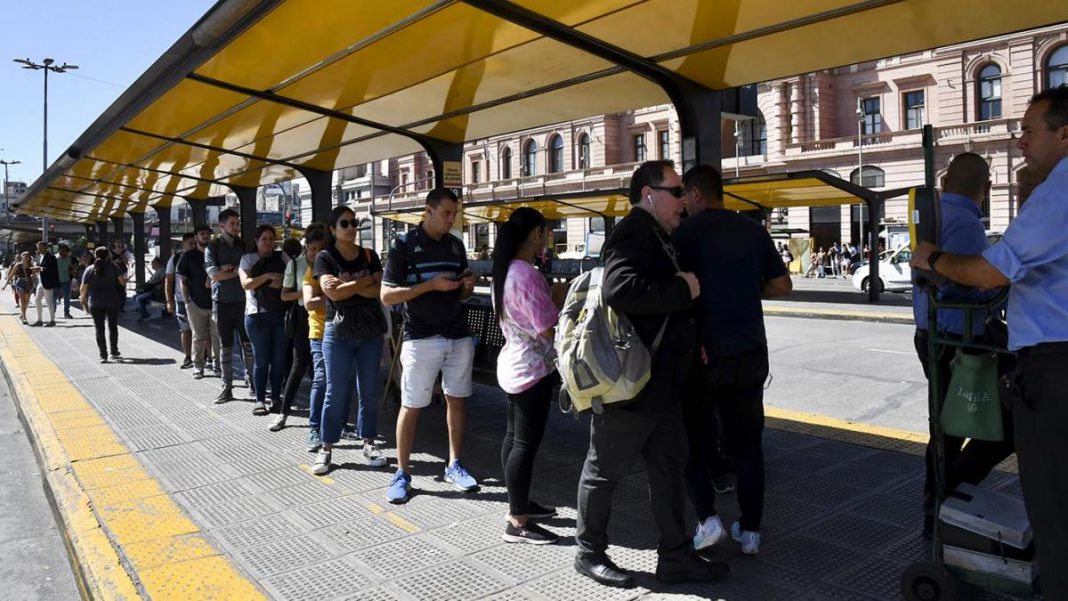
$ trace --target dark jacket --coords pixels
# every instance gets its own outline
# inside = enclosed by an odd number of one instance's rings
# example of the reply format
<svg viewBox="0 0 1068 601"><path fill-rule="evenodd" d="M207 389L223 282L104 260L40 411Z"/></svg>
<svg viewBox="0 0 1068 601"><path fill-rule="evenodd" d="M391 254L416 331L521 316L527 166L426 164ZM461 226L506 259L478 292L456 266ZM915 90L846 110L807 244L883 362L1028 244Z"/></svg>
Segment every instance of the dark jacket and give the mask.
<svg viewBox="0 0 1068 601"><path fill-rule="evenodd" d="M650 381L632 404L625 406L630 410L658 414L681 412L681 396L696 345L697 335L691 298L687 283L675 274L678 270L669 253L674 251L669 238L650 213L633 207L631 211L613 230L601 250L604 261L604 297L607 304L627 317L647 347L651 347L661 327L668 320L664 336L654 356Z"/></svg>
<svg viewBox="0 0 1068 601"><path fill-rule="evenodd" d="M42 256L41 263L40 281L42 287L49 290L59 288L60 284L57 259L51 252L47 252Z"/></svg>

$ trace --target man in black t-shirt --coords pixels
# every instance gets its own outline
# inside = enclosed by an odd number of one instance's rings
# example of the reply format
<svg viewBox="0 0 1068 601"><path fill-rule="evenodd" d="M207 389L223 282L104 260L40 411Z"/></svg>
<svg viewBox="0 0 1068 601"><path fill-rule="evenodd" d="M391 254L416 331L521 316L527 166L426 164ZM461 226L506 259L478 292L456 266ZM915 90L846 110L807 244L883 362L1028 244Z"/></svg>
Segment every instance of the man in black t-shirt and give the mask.
<svg viewBox="0 0 1068 601"><path fill-rule="evenodd" d="M195 246L181 254L175 270L179 280L189 323L193 335L192 350L194 369L194 379L204 378L204 371L208 356L209 341L211 345L212 356L219 358L219 338L214 320L212 318L212 295L204 259L204 252L211 240L211 228L203 224L195 229ZM220 371L216 362L215 371L218 376Z"/></svg>
<svg viewBox="0 0 1068 601"><path fill-rule="evenodd" d="M726 531L715 510L715 493L710 482L716 463L717 431L714 414L722 421L725 451L737 461L740 520L732 525L731 536L742 543L742 553L755 556L759 551L764 488L763 425L763 386L768 374L768 353L761 300L786 295L793 289L789 273L767 230L757 221L724 208L721 176L716 169L702 164L688 171L683 178L688 217L672 235L682 269L696 273L703 294L696 300L701 346L700 369L695 369L686 422L691 446L687 472L687 487L700 521L693 543L698 550L726 539Z"/></svg>
<svg viewBox="0 0 1068 601"><path fill-rule="evenodd" d="M474 348L460 302L473 294L476 277L470 272L463 243L450 233L459 209L458 197L449 189L439 188L429 192L426 201L426 213L420 227L396 239L388 255L382 282L381 299L387 305L404 304L404 343L401 353L402 375L402 406L397 423L397 445L398 469L387 492L388 502L402 503L408 500L411 480L409 459L419 412L429 404L438 373L442 374L443 390L447 401L450 455L444 478L464 492L477 488L477 482L459 462L465 419L464 400L471 395L471 376Z"/></svg>

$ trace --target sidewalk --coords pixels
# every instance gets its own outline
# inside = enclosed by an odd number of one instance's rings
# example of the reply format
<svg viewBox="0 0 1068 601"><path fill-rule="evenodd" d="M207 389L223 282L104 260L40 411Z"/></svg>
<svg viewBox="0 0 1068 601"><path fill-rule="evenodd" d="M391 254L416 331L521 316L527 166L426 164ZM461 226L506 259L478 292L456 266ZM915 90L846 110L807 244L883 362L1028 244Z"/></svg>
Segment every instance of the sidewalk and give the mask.
<svg viewBox="0 0 1068 601"><path fill-rule="evenodd" d="M732 542L717 553L734 568L727 580L713 585L661 586L655 579L655 525L651 522L644 476L634 472L618 488L611 527L611 555L622 567L640 572L638 590L622 591L600 587L572 570L576 485L587 447L588 424L553 411L535 468L533 498L558 507L561 514L546 525L563 537L557 546L537 547L502 543L506 495L500 476L499 446L505 428L502 392L479 385L469 403L464 462L483 485L477 494L461 494L439 480L447 452L443 408L434 405L422 415L414 458L416 496L405 506L387 506L384 492L393 471L364 467L357 447L341 446L334 453L339 466L325 479L310 475L305 409L280 433L267 432L268 418L251 416L251 401L211 404L220 383L211 377L197 382L176 366L181 359L173 320L136 323L136 310L123 314L120 334L121 364L99 365L90 320L74 309L77 319L59 322L56 328L26 328L18 324L7 295L0 297L0 360L31 422L37 447L48 446L49 482L62 498L88 498L88 503L60 503L68 512L91 507L91 515L66 515L74 540L89 539L79 560L97 588L120 592L99 598L129 598L130 591L155 599L315 599L384 600L499 599L541 601L722 598L729 600L882 600L899 598L898 580L903 567L926 554L920 536L921 446L917 442L771 418L766 436L768 487L762 553L757 559L742 557ZM382 409L380 425L391 461L395 407ZM1019 490L1015 476L998 472L992 476L1004 490ZM729 494L723 516L734 519L738 512Z"/></svg>

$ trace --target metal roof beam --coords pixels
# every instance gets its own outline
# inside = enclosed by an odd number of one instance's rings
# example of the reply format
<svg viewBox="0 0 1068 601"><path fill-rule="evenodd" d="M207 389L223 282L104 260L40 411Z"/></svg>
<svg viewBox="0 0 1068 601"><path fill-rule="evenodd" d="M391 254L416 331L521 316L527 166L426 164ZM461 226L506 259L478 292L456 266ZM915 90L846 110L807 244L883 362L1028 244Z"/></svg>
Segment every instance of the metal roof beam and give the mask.
<svg viewBox="0 0 1068 601"><path fill-rule="evenodd" d="M176 144L188 146L222 154L228 154L249 160L258 161L290 168L295 170L299 170L300 166L287 162L258 156L224 148L162 135L135 129L124 126L119 128L121 131L170 142Z"/></svg>

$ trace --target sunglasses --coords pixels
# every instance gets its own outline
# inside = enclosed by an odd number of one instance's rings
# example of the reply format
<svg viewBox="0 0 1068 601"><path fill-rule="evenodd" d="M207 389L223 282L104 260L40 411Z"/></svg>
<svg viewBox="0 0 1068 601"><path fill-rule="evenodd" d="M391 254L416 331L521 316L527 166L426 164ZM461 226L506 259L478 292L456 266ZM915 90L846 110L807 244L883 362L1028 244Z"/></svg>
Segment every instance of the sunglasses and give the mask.
<svg viewBox="0 0 1068 601"><path fill-rule="evenodd" d="M666 186L648 186L655 190L665 191L669 193L676 198L683 198L684 194L684 190L682 186L664 187Z"/></svg>
<svg viewBox="0 0 1068 601"><path fill-rule="evenodd" d="M339 228L347 229L351 227L354 228L358 227L359 223L358 220L339 219L337 223Z"/></svg>

